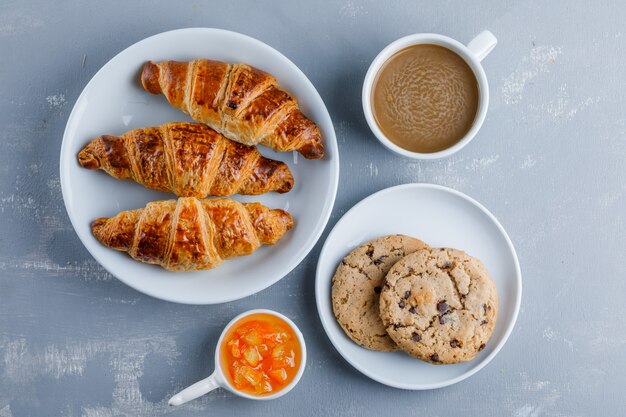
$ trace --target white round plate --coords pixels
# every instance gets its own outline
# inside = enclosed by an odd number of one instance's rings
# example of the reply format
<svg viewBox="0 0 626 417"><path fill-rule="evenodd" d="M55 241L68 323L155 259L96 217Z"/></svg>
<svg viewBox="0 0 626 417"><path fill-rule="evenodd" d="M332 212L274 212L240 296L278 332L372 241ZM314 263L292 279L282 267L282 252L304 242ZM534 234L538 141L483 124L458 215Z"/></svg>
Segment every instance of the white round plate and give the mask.
<svg viewBox="0 0 626 417"><path fill-rule="evenodd" d="M521 301L521 272L514 248L507 234L492 214L473 199L457 191L445 187L429 184L406 184L382 190L366 198L357 204L342 217L330 233L322 249L317 266L316 295L318 311L324 328L334 346L347 361L362 373L379 382L397 388L416 390L434 389L450 385L469 377L487 364L504 345L516 321ZM331 300L331 280L336 268L344 257L356 247L372 239L388 234L406 234L423 240L433 247L453 247L461 249L483 261L490 273L498 289L499 299L499 314L495 330L487 346L473 361L454 365L431 365L400 352L376 352L360 347L347 337L333 315Z"/></svg>
<svg viewBox="0 0 626 417"><path fill-rule="evenodd" d="M110 60L89 82L75 104L65 130L60 158L60 175L64 201L71 221L80 239L96 260L112 274L133 288L160 299L189 304L214 304L238 299L260 291L281 279L300 263L318 240L330 216L337 190L339 170L337 143L331 119L321 97L306 76L287 58L266 44L244 35L223 30L204 28L190 28L161 33L134 44ZM192 121L185 114L169 105L164 96L148 94L140 85L139 76L143 64L147 61L176 60L185 61L206 58L236 63L244 62L273 74L281 85L297 98L304 113L321 127L328 155L322 160L309 161L294 153L278 153L263 147L258 148L264 155L287 163L295 176L294 189L287 194L270 193L259 196L233 196L240 201L258 201L269 207L286 209L294 216L295 226L274 246L261 248L251 255L227 261L214 270L183 273L168 272L159 267L134 261L127 255L102 246L91 234L90 223L98 217L109 217L121 211L143 207L150 201L176 198L172 195L149 190L133 182L116 180L103 172L83 169L77 163L76 156L80 149L92 139L103 134L119 134L134 128L159 125L171 121Z"/></svg>

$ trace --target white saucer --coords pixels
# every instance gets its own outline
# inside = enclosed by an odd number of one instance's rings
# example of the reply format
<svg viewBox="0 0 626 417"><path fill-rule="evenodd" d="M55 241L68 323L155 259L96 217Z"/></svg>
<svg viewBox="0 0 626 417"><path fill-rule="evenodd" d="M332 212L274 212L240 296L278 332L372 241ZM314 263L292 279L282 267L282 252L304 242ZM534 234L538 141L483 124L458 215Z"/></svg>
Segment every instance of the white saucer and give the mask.
<svg viewBox="0 0 626 417"><path fill-rule="evenodd" d="M455 190L433 184L407 184L386 189L369 196L357 204L342 217L330 233L322 249L317 266L316 287L316 297L318 310L322 323L331 341L340 354L353 366L367 376L383 384L402 389L423 390L444 387L463 380L483 368L501 349L513 328L520 308L522 287L520 266L513 246L505 231L493 215L475 200ZM499 315L493 335L485 349L471 362L451 365L431 365L411 357L401 352L374 352L358 346L347 337L333 315L331 300L331 279L338 265L349 252L366 241L388 234L405 234L421 239L433 247L452 247L460 249L482 260L489 271L498 289L499 299Z"/></svg>

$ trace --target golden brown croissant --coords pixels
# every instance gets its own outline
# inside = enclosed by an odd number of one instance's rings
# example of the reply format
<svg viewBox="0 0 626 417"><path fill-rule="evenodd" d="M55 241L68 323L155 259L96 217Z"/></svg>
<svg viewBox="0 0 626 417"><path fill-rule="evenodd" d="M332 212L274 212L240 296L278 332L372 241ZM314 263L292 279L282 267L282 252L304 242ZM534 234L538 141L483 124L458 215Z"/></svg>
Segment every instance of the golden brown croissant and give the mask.
<svg viewBox="0 0 626 417"><path fill-rule="evenodd" d="M193 119L207 124L229 138L248 145L262 144L279 151L298 151L307 159L318 159L324 157L324 146L319 128L310 120L303 115L295 98L280 87L274 77L260 70L245 64L228 64L223 62L208 60L196 60L189 62L181 62L171 61L155 63L149 61L144 65L141 76L143 87L152 94L162 93L173 106L190 115Z"/></svg>
<svg viewBox="0 0 626 417"><path fill-rule="evenodd" d="M99 218L92 223L92 233L102 244L119 251L126 251L133 259L146 263L159 265L168 270L175 271L190 271L214 268L226 259L250 254L263 244L271 245L277 242L293 225L291 214L279 209L271 210L259 203L241 203L228 199L198 199L190 197L148 203L145 208L121 212L112 218Z"/></svg>
<svg viewBox="0 0 626 417"><path fill-rule="evenodd" d="M79 165L89 169L102 169L114 177L120 179L131 179L149 188L174 193L179 196L190 196L202 198L208 195L217 196L225 196L237 193L253 195L273 191L284 193L292 188L294 180L288 166L284 163L263 157L256 148L231 141L207 126L199 123L170 123L160 126L132 130L118 137L114 136L104 135L93 140L78 153Z"/></svg>

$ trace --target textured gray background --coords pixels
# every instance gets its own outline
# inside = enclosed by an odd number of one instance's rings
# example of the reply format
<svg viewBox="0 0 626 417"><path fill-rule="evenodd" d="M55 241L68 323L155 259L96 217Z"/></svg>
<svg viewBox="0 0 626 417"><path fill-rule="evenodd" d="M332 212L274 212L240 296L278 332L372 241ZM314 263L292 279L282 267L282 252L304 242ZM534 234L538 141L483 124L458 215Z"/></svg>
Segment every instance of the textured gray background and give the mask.
<svg viewBox="0 0 626 417"><path fill-rule="evenodd" d="M626 125L625 108L626 4L619 2L474 1L392 2L371 1L297 2L287 1L202 3L198 2L1 0L0 15L0 417L261 415L434 416L567 416L624 415L626 363L626 269L624 261L626 245ZM266 42L294 61L317 87L334 121L340 148L342 172L338 196L328 230L306 260L278 284L248 299L217 306L187 306L158 301L132 290L105 272L82 247L64 211L58 176L58 159L63 129L74 102L92 75L118 52L137 41L158 32L188 26L220 27L244 33ZM470 379L451 387L429 392L405 392L380 385L355 372L332 348L317 317L313 290L316 259L329 228L356 202L381 188L414 181L447 185L477 198L501 220L517 248L525 281L521 315L508 343L490 365ZM496 33L500 44L484 62L491 89L491 105L484 127L474 142L456 156L439 162L417 163L394 156L377 143L365 124L360 105L360 88L368 64L384 45L405 34L434 31L466 42L485 27ZM286 398L264 403L245 401L221 390L178 409L169 409L164 400L178 389L207 375L212 367L212 349L221 328L236 313L254 307L275 307L301 324L311 355L302 382Z"/></svg>

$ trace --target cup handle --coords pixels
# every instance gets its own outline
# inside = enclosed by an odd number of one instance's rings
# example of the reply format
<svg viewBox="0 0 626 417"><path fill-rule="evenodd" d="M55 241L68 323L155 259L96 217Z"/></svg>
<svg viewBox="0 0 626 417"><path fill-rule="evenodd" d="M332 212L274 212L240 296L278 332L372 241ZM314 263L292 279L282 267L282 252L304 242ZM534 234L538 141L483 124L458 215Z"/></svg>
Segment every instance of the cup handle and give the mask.
<svg viewBox="0 0 626 417"><path fill-rule="evenodd" d="M169 406L177 406L197 398L222 386L219 379L218 374L216 369L210 376L191 385L170 398L168 402Z"/></svg>
<svg viewBox="0 0 626 417"><path fill-rule="evenodd" d="M482 61L495 47L497 43L497 39L491 31L485 30L479 34L467 44L467 48L474 54L479 61Z"/></svg>

